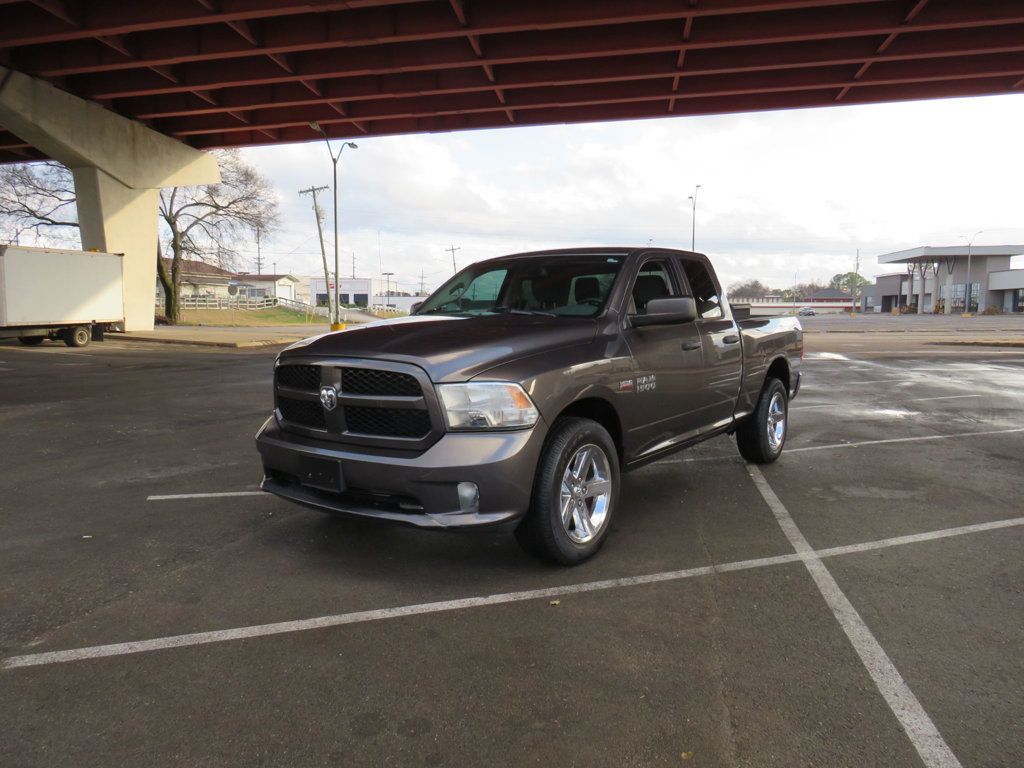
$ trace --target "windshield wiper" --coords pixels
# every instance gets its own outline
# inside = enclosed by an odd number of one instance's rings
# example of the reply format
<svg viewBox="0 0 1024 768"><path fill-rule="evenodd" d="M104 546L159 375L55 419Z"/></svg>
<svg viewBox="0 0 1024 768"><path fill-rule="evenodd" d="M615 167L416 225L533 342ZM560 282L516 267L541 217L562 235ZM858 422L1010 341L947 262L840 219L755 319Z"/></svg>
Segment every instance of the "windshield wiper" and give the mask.
<svg viewBox="0 0 1024 768"><path fill-rule="evenodd" d="M538 310L533 310L515 309L505 306L497 306L488 311L497 314L533 315L538 316L557 317L556 313Z"/></svg>

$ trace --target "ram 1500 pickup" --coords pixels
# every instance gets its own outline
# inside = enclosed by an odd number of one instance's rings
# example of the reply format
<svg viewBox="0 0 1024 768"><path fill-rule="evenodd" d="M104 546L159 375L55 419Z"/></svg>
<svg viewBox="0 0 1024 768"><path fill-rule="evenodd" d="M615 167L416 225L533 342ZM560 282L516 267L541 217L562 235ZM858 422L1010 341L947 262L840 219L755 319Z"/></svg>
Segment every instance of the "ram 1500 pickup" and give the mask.
<svg viewBox="0 0 1024 768"><path fill-rule="evenodd" d="M796 318L736 318L705 255L655 248L581 248L514 255L478 262L457 273L407 317L372 323L300 341L281 352L274 369L274 412L256 435L264 470L263 489L288 500L325 511L375 517L433 529L507 524L528 551L562 564L580 563L600 549L616 514L628 514L629 500L621 495L620 473L717 435L734 432L739 452L750 462L776 461L786 441L788 403L799 390L803 334Z"/></svg>

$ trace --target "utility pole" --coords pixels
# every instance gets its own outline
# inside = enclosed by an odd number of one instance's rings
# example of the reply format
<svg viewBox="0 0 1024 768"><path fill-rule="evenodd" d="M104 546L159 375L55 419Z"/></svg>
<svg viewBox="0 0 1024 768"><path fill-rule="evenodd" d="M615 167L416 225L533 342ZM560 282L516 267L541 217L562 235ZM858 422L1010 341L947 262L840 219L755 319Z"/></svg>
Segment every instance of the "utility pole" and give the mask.
<svg viewBox="0 0 1024 768"><path fill-rule="evenodd" d="M325 281L325 290L327 302L328 316L329 324L334 316L332 309L330 282L330 277L322 229L322 211L318 205L317 194L328 189L326 185L317 187L313 186L303 190L299 190L299 195L304 195L308 194L312 196L313 204L313 209L315 214L322 258Z"/></svg>
<svg viewBox="0 0 1024 768"><path fill-rule="evenodd" d="M356 259L354 251L352 253L352 273L351 275L354 280L356 276Z"/></svg>
<svg viewBox="0 0 1024 768"><path fill-rule="evenodd" d="M421 268L421 273L420 290L419 292L421 296L425 294L425 289L424 272Z"/></svg>
<svg viewBox="0 0 1024 768"><path fill-rule="evenodd" d="M387 310L390 305L389 298L390 300L390 277L396 273L390 272L383 272L382 274L386 280L385 303L385 310Z"/></svg>
<svg viewBox="0 0 1024 768"><path fill-rule="evenodd" d="M850 308L852 312L856 312L861 288L859 279L857 279L852 289L854 307ZM859 278L860 258L859 247L856 251L854 274Z"/></svg>
<svg viewBox="0 0 1024 768"><path fill-rule="evenodd" d="M457 268L455 258L455 253L457 250L461 250L461 247L456 247L452 244L449 248L443 250L451 253L452 257L453 267L453 273L457 272Z"/></svg>
<svg viewBox="0 0 1024 768"><path fill-rule="evenodd" d="M256 264L257 274L260 276L263 264L261 254L261 228L258 224L255 228L255 235L257 250Z"/></svg>

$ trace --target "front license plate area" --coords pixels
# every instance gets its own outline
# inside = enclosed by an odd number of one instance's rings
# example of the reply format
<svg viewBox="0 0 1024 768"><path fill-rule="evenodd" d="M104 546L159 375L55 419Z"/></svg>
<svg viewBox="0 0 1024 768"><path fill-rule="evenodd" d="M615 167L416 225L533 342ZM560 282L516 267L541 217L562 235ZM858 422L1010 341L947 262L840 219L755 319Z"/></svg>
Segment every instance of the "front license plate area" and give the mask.
<svg viewBox="0 0 1024 768"><path fill-rule="evenodd" d="M334 492L339 492L345 489L342 477L340 461L302 456L299 462L299 468L300 482L305 485Z"/></svg>

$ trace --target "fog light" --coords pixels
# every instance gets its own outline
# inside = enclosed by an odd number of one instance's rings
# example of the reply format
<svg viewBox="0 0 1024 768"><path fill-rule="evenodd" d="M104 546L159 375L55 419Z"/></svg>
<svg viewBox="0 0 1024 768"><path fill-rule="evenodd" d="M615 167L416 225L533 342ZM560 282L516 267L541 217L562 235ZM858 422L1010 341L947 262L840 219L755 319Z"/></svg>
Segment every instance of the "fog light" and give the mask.
<svg viewBox="0 0 1024 768"><path fill-rule="evenodd" d="M460 510L464 512L477 512L479 509L479 491L477 485L471 482L462 482L457 485L457 489L459 500Z"/></svg>

